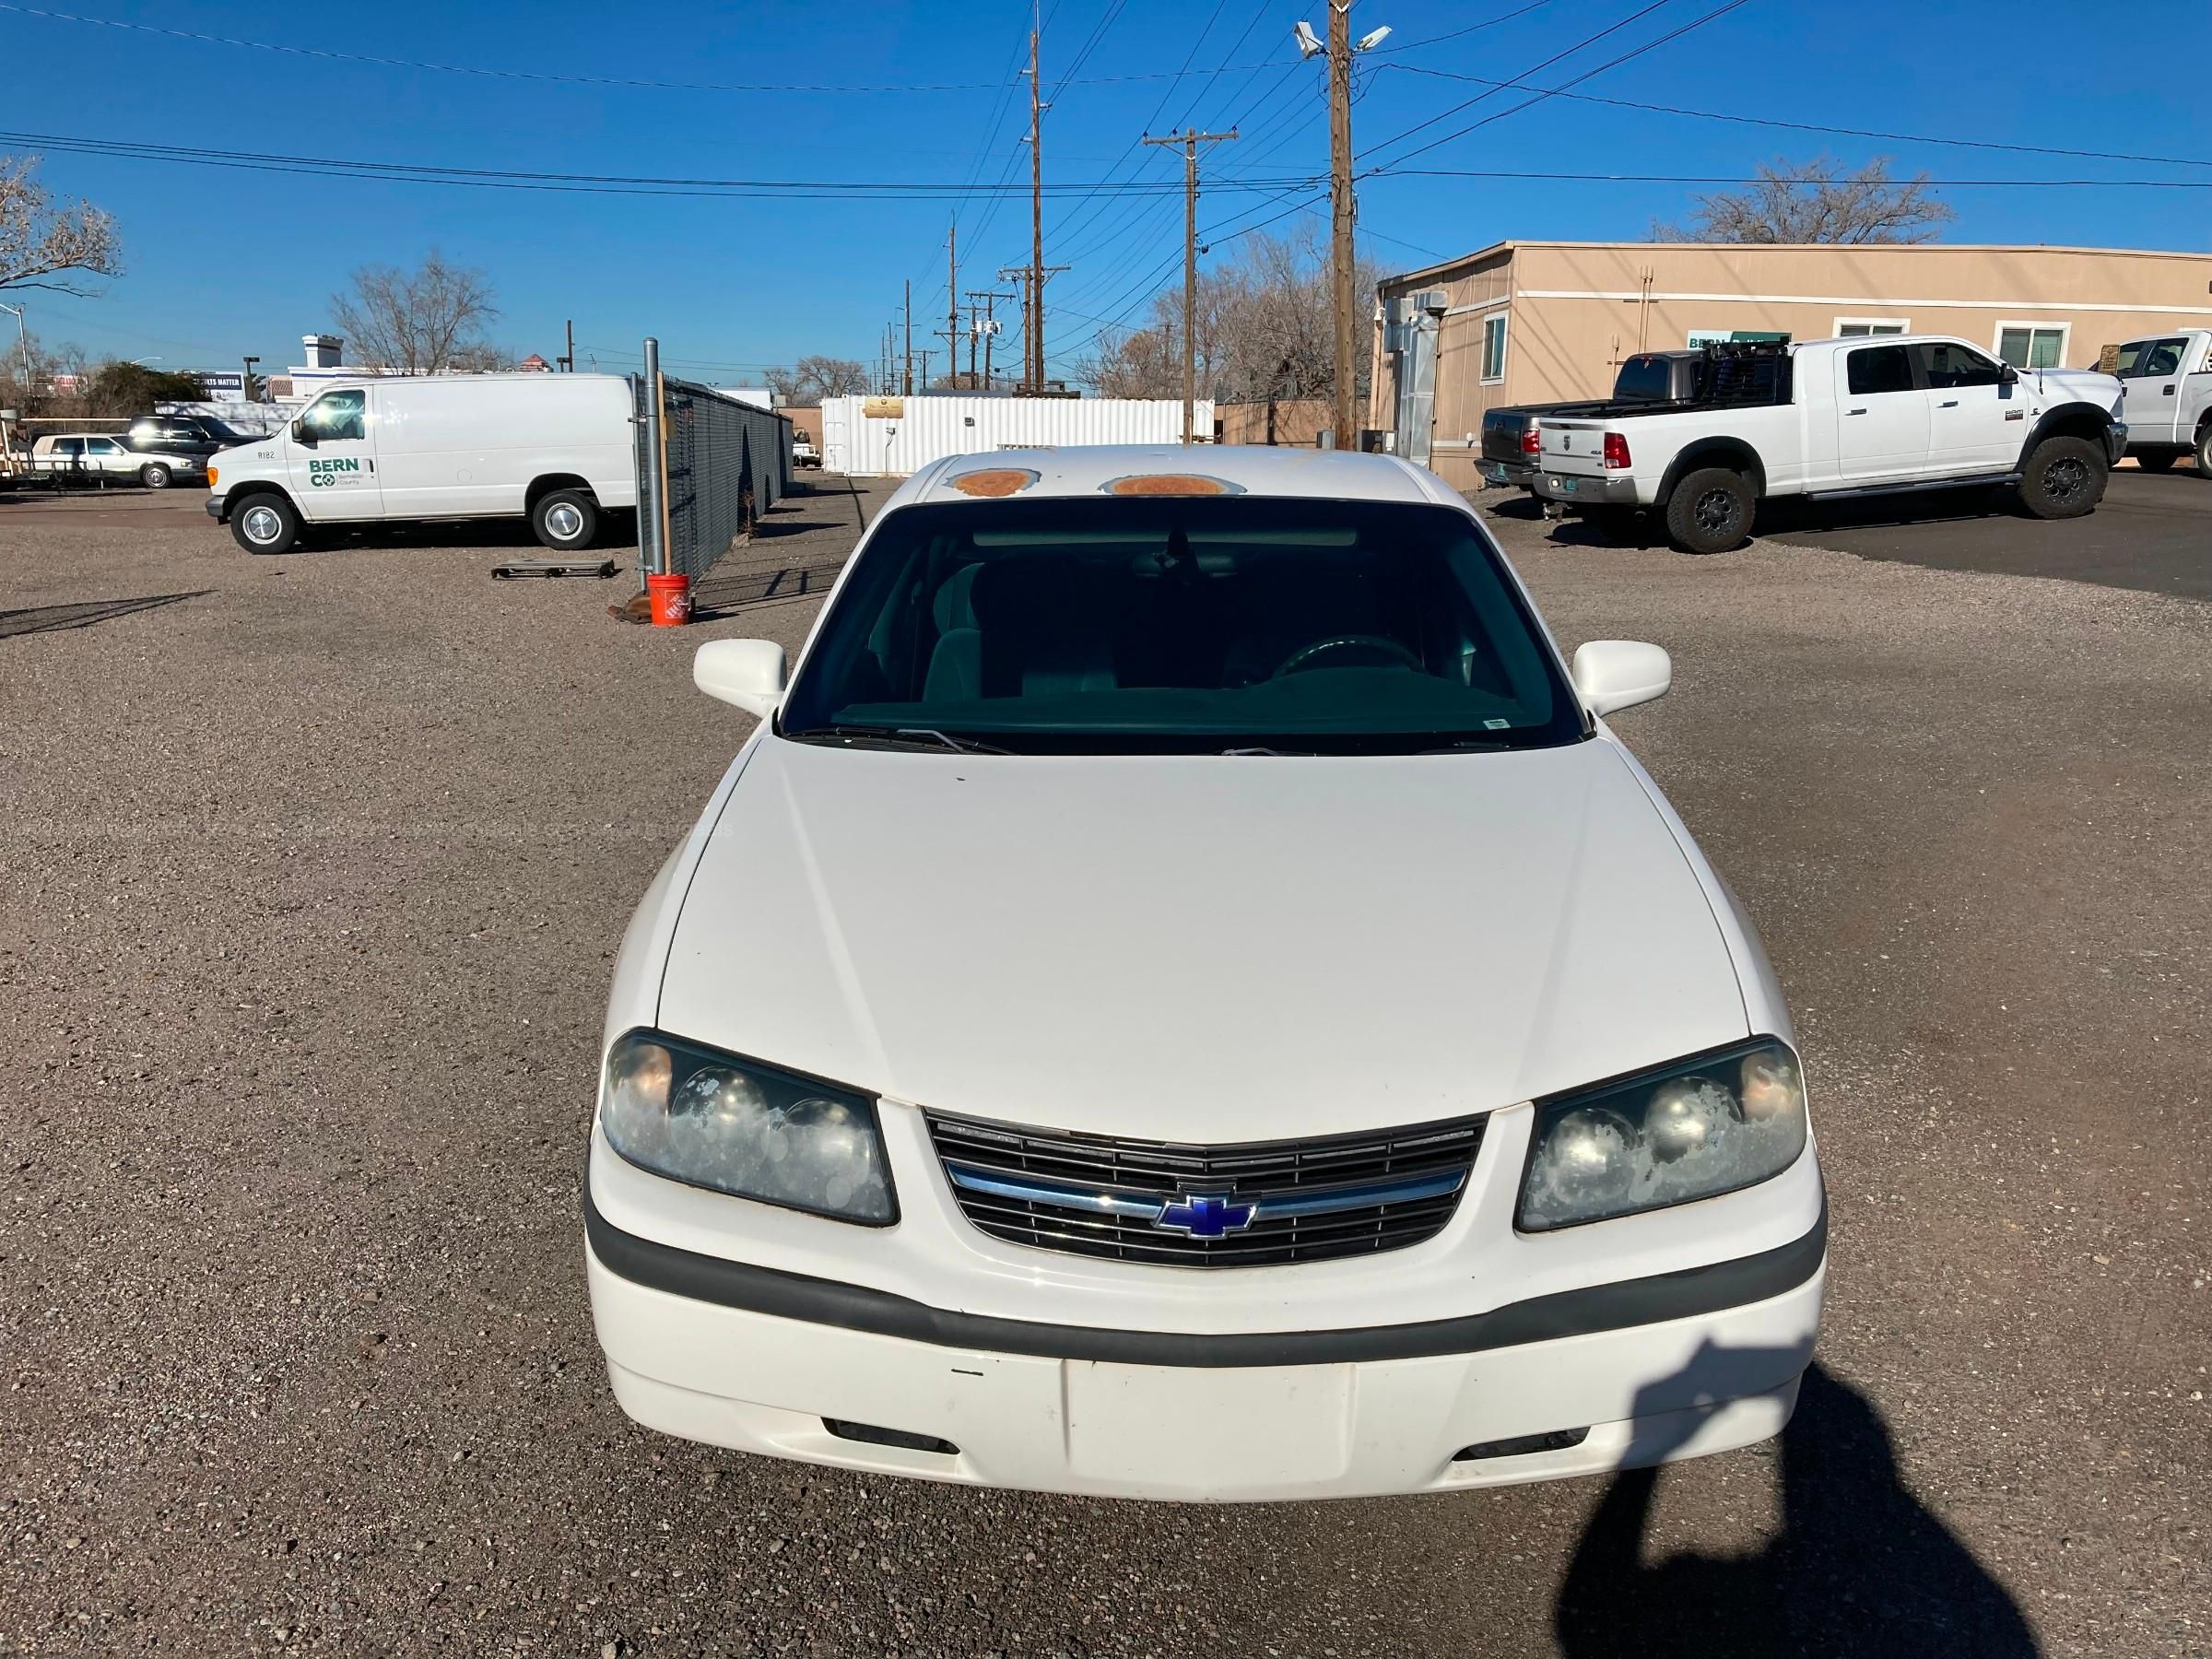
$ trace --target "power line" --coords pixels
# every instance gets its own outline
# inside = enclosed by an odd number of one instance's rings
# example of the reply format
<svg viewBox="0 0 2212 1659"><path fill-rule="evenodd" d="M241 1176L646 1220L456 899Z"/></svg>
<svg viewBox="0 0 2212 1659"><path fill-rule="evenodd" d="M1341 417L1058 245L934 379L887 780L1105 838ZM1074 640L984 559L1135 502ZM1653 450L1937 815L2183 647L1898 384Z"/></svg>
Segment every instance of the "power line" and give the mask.
<svg viewBox="0 0 2212 1659"><path fill-rule="evenodd" d="M1570 88L1693 31L1746 4L1747 0L1727 0L1723 4L1675 29L1574 76L1564 85ZM1556 92L1544 90L1508 110L1497 112L1395 158L1399 164L1556 96ZM1469 102L1494 95L1497 88Z"/></svg>
<svg viewBox="0 0 2212 1659"><path fill-rule="evenodd" d="M1002 82L887 84L732 83L562 74L394 57L228 36L115 18L98 18L0 1L0 11L29 18L156 35L199 43L337 62L513 81L633 89L761 94L840 95L926 94L997 89ZM1163 72L1140 73L1064 81L1058 85L1098 85L1175 78ZM1218 73L1246 73L1278 65L1282 59L1225 67Z"/></svg>
<svg viewBox="0 0 2212 1659"><path fill-rule="evenodd" d="M2212 159L2100 151L1866 129L1722 112L1575 92L1560 88L1531 88L1550 97L1631 110L1733 124L1901 143L1965 147L2003 152L2196 167L2212 167ZM1482 76L1402 64L1378 65L1384 70L1486 85L1500 90L1517 83L1499 82Z"/></svg>
<svg viewBox="0 0 2212 1659"><path fill-rule="evenodd" d="M65 135L0 132L0 141L68 152L182 164L221 166L383 182L453 183L481 187L634 194L700 195L810 199L941 198L961 194L968 188L944 181L782 180L545 172L216 149ZM1137 179L1118 183L1073 182L1045 185L1048 194L1101 191L1139 195L1174 196L1180 187L1171 181ZM1260 192L1291 181L1238 181L1223 188ZM983 187L999 194L1027 193L1030 185Z"/></svg>
<svg viewBox="0 0 2212 1659"><path fill-rule="evenodd" d="M1650 0L1649 4L1606 28L1592 34L1524 71L1506 86L1517 85L1528 75L1534 74L1579 52L1669 4L1671 0ZM1386 149L1475 104L1495 96L1503 88L1493 88L1429 117L1372 147L1370 153Z"/></svg>
<svg viewBox="0 0 2212 1659"><path fill-rule="evenodd" d="M1395 53L1440 43L1501 24L1551 4L1551 0L1531 0L1512 10L1490 18L1441 33L1395 44L1384 45L1372 49L1381 53Z"/></svg>

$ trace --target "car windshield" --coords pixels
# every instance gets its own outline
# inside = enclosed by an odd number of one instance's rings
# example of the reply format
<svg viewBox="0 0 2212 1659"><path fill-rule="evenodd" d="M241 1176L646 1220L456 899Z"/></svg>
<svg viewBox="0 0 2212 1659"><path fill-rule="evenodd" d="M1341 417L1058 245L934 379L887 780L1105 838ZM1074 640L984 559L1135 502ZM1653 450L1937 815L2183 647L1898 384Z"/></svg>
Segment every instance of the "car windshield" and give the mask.
<svg viewBox="0 0 2212 1659"><path fill-rule="evenodd" d="M940 740L1032 752L1367 753L1551 746L1582 738L1581 710L1496 550L1467 515L1437 505L1229 496L1206 498L1066 498L907 507L889 515L865 542L783 704L780 724L785 736L842 742Z"/></svg>

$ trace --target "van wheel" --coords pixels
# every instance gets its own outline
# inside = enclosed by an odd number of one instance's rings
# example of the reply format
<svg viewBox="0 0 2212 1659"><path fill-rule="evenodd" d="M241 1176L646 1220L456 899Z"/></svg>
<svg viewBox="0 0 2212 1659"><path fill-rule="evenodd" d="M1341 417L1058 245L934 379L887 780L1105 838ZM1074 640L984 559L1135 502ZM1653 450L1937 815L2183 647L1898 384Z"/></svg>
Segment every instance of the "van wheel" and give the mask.
<svg viewBox="0 0 2212 1659"><path fill-rule="evenodd" d="M2096 507L2104 491L2109 465L2100 448L2083 439L2061 436L2043 440L2030 456L2019 485L2020 501L2030 515L2049 521L2086 515Z"/></svg>
<svg viewBox="0 0 2212 1659"><path fill-rule="evenodd" d="M595 537L599 517L596 503L587 492L571 489L552 491L539 500L532 512L533 532L543 546L558 551L582 550L590 547Z"/></svg>
<svg viewBox="0 0 2212 1659"><path fill-rule="evenodd" d="M251 496L232 511L230 524L235 541L249 553L270 555L286 553L298 544L301 526L298 512L287 497L270 492L260 492Z"/></svg>
<svg viewBox="0 0 2212 1659"><path fill-rule="evenodd" d="M2167 451L2150 451L2138 453L2134 457L2139 469L2146 472L2161 473L2169 471L2180 457L2177 453Z"/></svg>
<svg viewBox="0 0 2212 1659"><path fill-rule="evenodd" d="M171 471L167 465L158 463L148 463L141 467L138 475L141 485L149 489L162 489L168 488L171 481Z"/></svg>
<svg viewBox="0 0 2212 1659"><path fill-rule="evenodd" d="M1748 479L1727 468L1706 468L1692 473L1677 482L1665 509L1665 523L1670 540L1681 550L1697 554L1719 553L1739 547L1748 536L1756 502Z"/></svg>

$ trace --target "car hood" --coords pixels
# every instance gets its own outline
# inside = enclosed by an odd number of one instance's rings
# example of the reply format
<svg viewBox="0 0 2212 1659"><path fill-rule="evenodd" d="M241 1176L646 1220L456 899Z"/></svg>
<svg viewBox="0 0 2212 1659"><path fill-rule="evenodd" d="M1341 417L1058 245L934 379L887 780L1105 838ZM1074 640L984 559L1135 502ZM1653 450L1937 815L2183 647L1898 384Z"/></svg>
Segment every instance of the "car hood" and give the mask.
<svg viewBox="0 0 2212 1659"><path fill-rule="evenodd" d="M1000 1121L1159 1139L1233 1142L1408 1124L1500 1107L1734 1041L1747 1034L1736 974L1697 872L1621 754L1606 739L1537 751L1393 758L1007 757L850 750L766 738L754 747L693 872L671 942L658 1014L665 1030L910 1103Z"/></svg>
<svg viewBox="0 0 2212 1659"><path fill-rule="evenodd" d="M2116 377L2093 370L2056 368L2033 370L2041 394L2050 402L2079 400L2108 409L2115 408L2122 399L2123 384Z"/></svg>

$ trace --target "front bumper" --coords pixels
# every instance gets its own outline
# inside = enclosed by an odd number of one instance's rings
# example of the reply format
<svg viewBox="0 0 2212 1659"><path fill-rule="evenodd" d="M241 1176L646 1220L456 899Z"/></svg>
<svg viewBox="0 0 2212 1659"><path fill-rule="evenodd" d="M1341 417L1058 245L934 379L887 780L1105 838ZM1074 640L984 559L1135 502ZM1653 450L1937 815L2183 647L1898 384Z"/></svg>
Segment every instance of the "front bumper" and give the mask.
<svg viewBox="0 0 2212 1659"><path fill-rule="evenodd" d="M2105 434L2105 441L2108 453L2108 464L2116 465L2125 452L2128 441L2128 428L2124 422L2114 421L2109 425Z"/></svg>
<svg viewBox="0 0 2212 1659"><path fill-rule="evenodd" d="M228 505L227 497L219 495L212 495L203 503L207 515L219 524L228 522Z"/></svg>
<svg viewBox="0 0 2212 1659"><path fill-rule="evenodd" d="M1488 484L1523 489L1532 489L1535 468L1524 463L1486 457L1479 464L1479 472Z"/></svg>
<svg viewBox="0 0 2212 1659"><path fill-rule="evenodd" d="M1529 1298L1466 1317L1349 1328L1206 1335L1052 1324L944 1309L893 1293L677 1249L619 1230L600 1214L586 1191L587 1271L597 1331L618 1401L635 1420L671 1434L744 1451L969 1484L1117 1497L1221 1501L1407 1493L1504 1484L1639 1466L1730 1449L1771 1436L1786 1423L1818 1330L1825 1273L1825 1218L1796 1241L1737 1260ZM833 1421L943 1442L955 1450L918 1450L839 1435ZM1550 1440L1533 1449L1497 1446L1529 1436Z"/></svg>
<svg viewBox="0 0 2212 1659"><path fill-rule="evenodd" d="M1596 475L1563 474L1538 469L1533 476L1531 488L1542 500L1572 506L1635 505L1638 501L1634 479L1626 474Z"/></svg>

